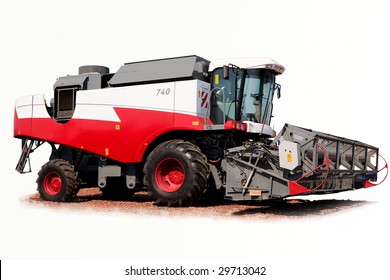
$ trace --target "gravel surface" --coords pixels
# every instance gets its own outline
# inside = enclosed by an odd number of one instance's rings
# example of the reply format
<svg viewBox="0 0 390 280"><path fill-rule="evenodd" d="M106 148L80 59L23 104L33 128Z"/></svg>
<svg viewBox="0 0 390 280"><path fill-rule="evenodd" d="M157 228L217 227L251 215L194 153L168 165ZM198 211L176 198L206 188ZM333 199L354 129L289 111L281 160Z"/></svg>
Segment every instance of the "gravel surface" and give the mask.
<svg viewBox="0 0 390 280"><path fill-rule="evenodd" d="M261 204L252 202L240 203L225 201L217 203L204 202L201 206L193 207L173 208L156 206L152 197L146 192L139 192L127 200L108 200L103 197L99 188L81 189L73 202L50 202L42 200L37 193L22 199L23 203L28 205L41 207L67 210L103 212L119 212L123 213L170 216L227 217L237 218L264 219L298 218L328 215L350 210L357 207L362 207L371 203L367 201L337 200L331 199L317 200L311 201L309 197L306 199L291 199L287 200L270 202Z"/></svg>

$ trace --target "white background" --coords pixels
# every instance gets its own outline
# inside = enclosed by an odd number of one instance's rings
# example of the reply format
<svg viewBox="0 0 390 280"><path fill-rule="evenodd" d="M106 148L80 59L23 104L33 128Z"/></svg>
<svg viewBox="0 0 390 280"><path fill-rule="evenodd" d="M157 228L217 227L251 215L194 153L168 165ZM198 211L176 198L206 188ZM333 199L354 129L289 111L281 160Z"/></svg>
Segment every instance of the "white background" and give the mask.
<svg viewBox="0 0 390 280"><path fill-rule="evenodd" d="M260 264L270 260L275 264L274 269L289 275L291 271L281 269L286 264L294 264L296 277L298 272L304 279L342 275L358 279L364 275L371 275L373 279L384 279L390 252L389 181L376 188L330 196L325 198L375 201L367 206L340 213L311 218L292 219L286 218L270 221L256 218L243 221L235 219L208 217L201 218L187 217L182 218L126 215L120 213L98 214L91 211L70 212L29 206L22 203L22 198L35 192L36 174L49 156L48 149L43 148L32 155L33 174L20 175L14 169L19 156L20 141L13 138L13 105L16 98L24 95L45 93L51 99L53 85L57 77L77 73L79 65L98 64L108 66L113 73L125 62L194 54L202 56L210 60L219 58L264 56L273 58L285 66L287 71L277 80L282 86L282 99L275 101L273 125L278 132L285 122L358 140L380 147L382 154L390 160L388 140L389 102L388 68L390 60L389 26L390 22L388 1L305 1L301 0L253 1L246 0L234 1L156 1L98 1L49 1L38 0L34 1L2 1L0 12L0 89L1 123L0 130L2 183L0 189L0 259L115 259L141 261L161 260L168 263L173 260L199 261L222 264L226 259L242 265L248 260Z"/></svg>

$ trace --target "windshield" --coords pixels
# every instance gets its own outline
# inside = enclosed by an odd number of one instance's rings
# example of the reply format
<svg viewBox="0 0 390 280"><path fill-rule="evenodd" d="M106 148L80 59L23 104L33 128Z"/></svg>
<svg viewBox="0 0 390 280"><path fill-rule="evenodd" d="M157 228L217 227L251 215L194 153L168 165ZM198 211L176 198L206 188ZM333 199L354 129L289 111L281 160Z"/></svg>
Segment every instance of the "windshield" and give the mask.
<svg viewBox="0 0 390 280"><path fill-rule="evenodd" d="M238 68L229 68L229 76L223 79L223 68L218 68L213 71L212 90L211 109L210 116L212 121L216 124L222 124L229 120L233 120L250 121L270 125L273 106L272 102L275 89L275 75L273 71L262 69L249 69L245 71Z"/></svg>
<svg viewBox="0 0 390 280"><path fill-rule="evenodd" d="M270 124L273 106L273 97L275 89L275 75L273 72L262 69L252 69L247 71L245 82L241 118L242 121L251 121L265 124L269 125Z"/></svg>

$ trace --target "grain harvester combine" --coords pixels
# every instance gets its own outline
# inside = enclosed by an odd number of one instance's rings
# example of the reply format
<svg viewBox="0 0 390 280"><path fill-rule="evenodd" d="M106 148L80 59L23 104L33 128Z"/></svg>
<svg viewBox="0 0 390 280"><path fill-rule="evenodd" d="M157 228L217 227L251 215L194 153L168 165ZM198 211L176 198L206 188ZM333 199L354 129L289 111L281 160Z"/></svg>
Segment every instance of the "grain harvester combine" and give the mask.
<svg viewBox="0 0 390 280"><path fill-rule="evenodd" d="M274 95L280 96L280 85L275 82L275 77L284 72L284 67L271 59L238 59L211 61L195 56L172 58L123 64L116 73L110 73L108 68L100 66L84 66L79 68L79 75L71 75L58 78L54 85L54 97L48 105L44 95L25 96L15 101L14 136L22 140L22 153L15 170L21 173L30 171L30 154L45 142L52 146L51 158L38 173L38 191L43 199L53 201L70 201L79 189L98 186L107 197L130 196L146 185L159 204L172 206L179 205L197 205L208 190L223 190L225 199L236 200L264 200L285 198L294 195L328 193L364 188L375 185L378 172L388 167L379 168L379 148L360 142L286 124L278 135L270 126Z"/></svg>

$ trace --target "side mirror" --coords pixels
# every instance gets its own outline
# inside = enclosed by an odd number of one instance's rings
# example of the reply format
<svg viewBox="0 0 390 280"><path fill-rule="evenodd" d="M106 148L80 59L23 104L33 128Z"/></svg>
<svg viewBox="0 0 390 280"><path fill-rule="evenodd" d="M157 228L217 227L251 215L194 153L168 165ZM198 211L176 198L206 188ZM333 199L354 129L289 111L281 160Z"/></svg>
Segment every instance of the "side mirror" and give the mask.
<svg viewBox="0 0 390 280"><path fill-rule="evenodd" d="M229 79L229 67L226 65L224 65L223 68L223 79Z"/></svg>
<svg viewBox="0 0 390 280"><path fill-rule="evenodd" d="M278 99L280 99L281 95L281 85L279 84L275 84L275 89L277 96Z"/></svg>

